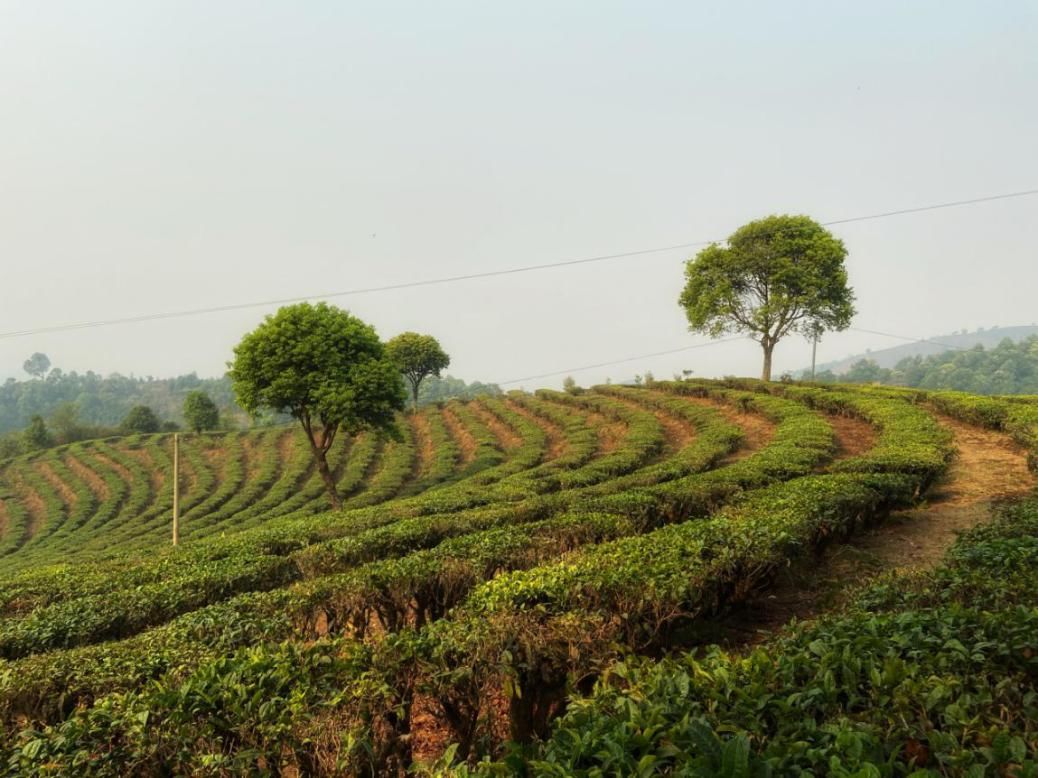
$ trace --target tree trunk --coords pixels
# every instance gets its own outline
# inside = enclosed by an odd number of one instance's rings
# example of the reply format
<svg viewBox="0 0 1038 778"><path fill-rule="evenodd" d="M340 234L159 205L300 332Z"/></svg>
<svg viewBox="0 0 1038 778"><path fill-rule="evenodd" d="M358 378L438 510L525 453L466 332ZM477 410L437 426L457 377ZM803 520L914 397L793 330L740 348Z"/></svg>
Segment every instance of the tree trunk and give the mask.
<svg viewBox="0 0 1038 778"><path fill-rule="evenodd" d="M413 409L413 412L417 413L419 390L419 382L412 382Z"/></svg>
<svg viewBox="0 0 1038 778"><path fill-rule="evenodd" d="M762 376L762 381L771 381L772 363L772 356L775 343L771 340L765 337L762 341L762 346L764 353Z"/></svg>
<svg viewBox="0 0 1038 778"><path fill-rule="evenodd" d="M325 485L333 510L340 510L342 507L342 502L338 493L334 477L329 468L325 451L315 447L314 452L317 464L318 471Z"/></svg>

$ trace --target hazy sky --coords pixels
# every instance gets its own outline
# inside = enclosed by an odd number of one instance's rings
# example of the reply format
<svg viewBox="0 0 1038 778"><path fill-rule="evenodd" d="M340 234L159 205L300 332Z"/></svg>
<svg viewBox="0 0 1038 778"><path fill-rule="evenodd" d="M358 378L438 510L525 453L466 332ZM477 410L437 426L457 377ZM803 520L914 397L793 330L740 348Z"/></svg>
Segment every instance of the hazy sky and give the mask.
<svg viewBox="0 0 1038 778"><path fill-rule="evenodd" d="M0 331L341 290L719 238L756 216L795 211L823 220L1038 187L1038 2L981 2L450 2L20 2L0 1ZM335 300L372 324L385 339L408 328L437 335L453 358L450 373L471 380L502 381L693 344L677 302L686 250L628 260ZM860 312L854 326L917 336L1038 320L1038 197L835 227L846 245ZM157 375L222 373L238 338L270 311L257 309L195 318L0 340L0 377L19 374L28 354L42 350L61 368ZM582 384L652 369L659 378L685 367L700 375L757 374L760 348L749 340L574 374ZM820 360L898 342L846 332L823 341ZM810 346L797 338L777 347L776 370L797 369L809 361Z"/></svg>

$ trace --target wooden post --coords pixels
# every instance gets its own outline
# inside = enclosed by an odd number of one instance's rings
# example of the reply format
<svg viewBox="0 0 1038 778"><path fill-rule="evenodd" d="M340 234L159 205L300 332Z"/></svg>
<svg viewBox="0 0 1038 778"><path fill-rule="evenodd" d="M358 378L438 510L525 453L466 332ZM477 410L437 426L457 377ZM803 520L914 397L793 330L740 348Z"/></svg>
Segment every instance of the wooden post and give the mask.
<svg viewBox="0 0 1038 778"><path fill-rule="evenodd" d="M179 435L174 432L173 439L173 512L172 535L172 542L174 546L178 545L179 537Z"/></svg>

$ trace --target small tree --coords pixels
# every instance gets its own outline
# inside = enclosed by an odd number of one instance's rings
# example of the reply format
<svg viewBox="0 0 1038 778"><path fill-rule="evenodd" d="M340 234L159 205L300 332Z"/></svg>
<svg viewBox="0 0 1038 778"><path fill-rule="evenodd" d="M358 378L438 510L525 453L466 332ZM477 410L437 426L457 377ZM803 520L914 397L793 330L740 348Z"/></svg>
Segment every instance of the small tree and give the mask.
<svg viewBox="0 0 1038 778"><path fill-rule="evenodd" d="M386 345L387 353L410 384L413 401L413 408L417 410L419 389L421 382L430 375L439 377L441 372L449 366L450 359L434 337L411 332L405 332L391 339Z"/></svg>
<svg viewBox="0 0 1038 778"><path fill-rule="evenodd" d="M159 432L161 423L154 411L146 405L137 405L132 408L122 422L120 428L124 434L147 434Z"/></svg>
<svg viewBox="0 0 1038 778"><path fill-rule="evenodd" d="M197 434L203 431L216 429L219 424L219 411L216 405L207 393L201 390L194 390L187 394L184 401L183 414L188 427Z"/></svg>
<svg viewBox="0 0 1038 778"><path fill-rule="evenodd" d="M347 312L324 303L303 303L284 307L243 337L235 349L229 372L239 405L252 415L264 408L293 415L302 425L334 509L342 505L326 458L340 429L351 435L363 429L392 430L396 411L403 409L405 398L397 367L388 357L373 328Z"/></svg>
<svg viewBox="0 0 1038 778"><path fill-rule="evenodd" d="M62 444L66 444L80 440L86 437L87 433L79 419L79 410L77 404L73 402L65 402L56 407L49 418L51 428L57 441Z"/></svg>
<svg viewBox="0 0 1038 778"><path fill-rule="evenodd" d="M40 379L45 376L50 367L51 363L48 357L44 353L36 352L28 359L23 364L24 371L34 378Z"/></svg>
<svg viewBox="0 0 1038 778"><path fill-rule="evenodd" d="M52 436L48 429L44 420L41 415L32 415L30 422L23 432L23 446L26 451L33 451L47 448L55 444Z"/></svg>
<svg viewBox="0 0 1038 778"><path fill-rule="evenodd" d="M774 346L788 333L812 327L835 331L846 329L854 314L853 293L847 283L844 244L807 216L772 216L745 225L730 236L726 246L711 244L685 265L686 284L678 303L685 309L691 330L717 337L726 333L747 333L761 344L764 356L762 378L770 381Z"/></svg>

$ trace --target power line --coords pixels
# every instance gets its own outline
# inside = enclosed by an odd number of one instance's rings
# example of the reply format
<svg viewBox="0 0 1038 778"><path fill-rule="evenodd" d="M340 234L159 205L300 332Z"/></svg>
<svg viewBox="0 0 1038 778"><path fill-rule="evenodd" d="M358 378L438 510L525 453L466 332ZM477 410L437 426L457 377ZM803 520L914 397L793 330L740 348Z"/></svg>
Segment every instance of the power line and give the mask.
<svg viewBox="0 0 1038 778"><path fill-rule="evenodd" d="M488 271L348 290L200 308L189 309L41 327L0 333L0 340L25 336L195 316L293 303L314 299L326 299L392 291L509 275L623 259L709 245L720 240L701 240L646 249ZM1038 188L1021 191L850 217L822 222L826 226L871 220L1034 195L1038 193Z"/></svg>
<svg viewBox="0 0 1038 778"><path fill-rule="evenodd" d="M736 336L702 343L679 348L656 352L615 360L550 372L507 381L497 382L499 386L515 384L545 378L577 372L585 370L604 367L660 356L668 355L745 339L745 336Z"/></svg>
<svg viewBox="0 0 1038 778"><path fill-rule="evenodd" d="M906 341L930 344L943 347L952 350L966 351L968 348L923 338L918 338L901 335L886 332L850 327L849 330L856 332L883 336Z"/></svg>
<svg viewBox="0 0 1038 778"><path fill-rule="evenodd" d="M650 353L632 357L546 373L496 383L500 386L508 385L577 372L584 370L605 367L628 362L687 351L740 340L744 340L747 336L741 335L664 351ZM919 338L866 329L849 327L849 331L878 335L907 341L923 343L944 347L951 350L968 351L968 348L940 342L929 339Z"/></svg>

